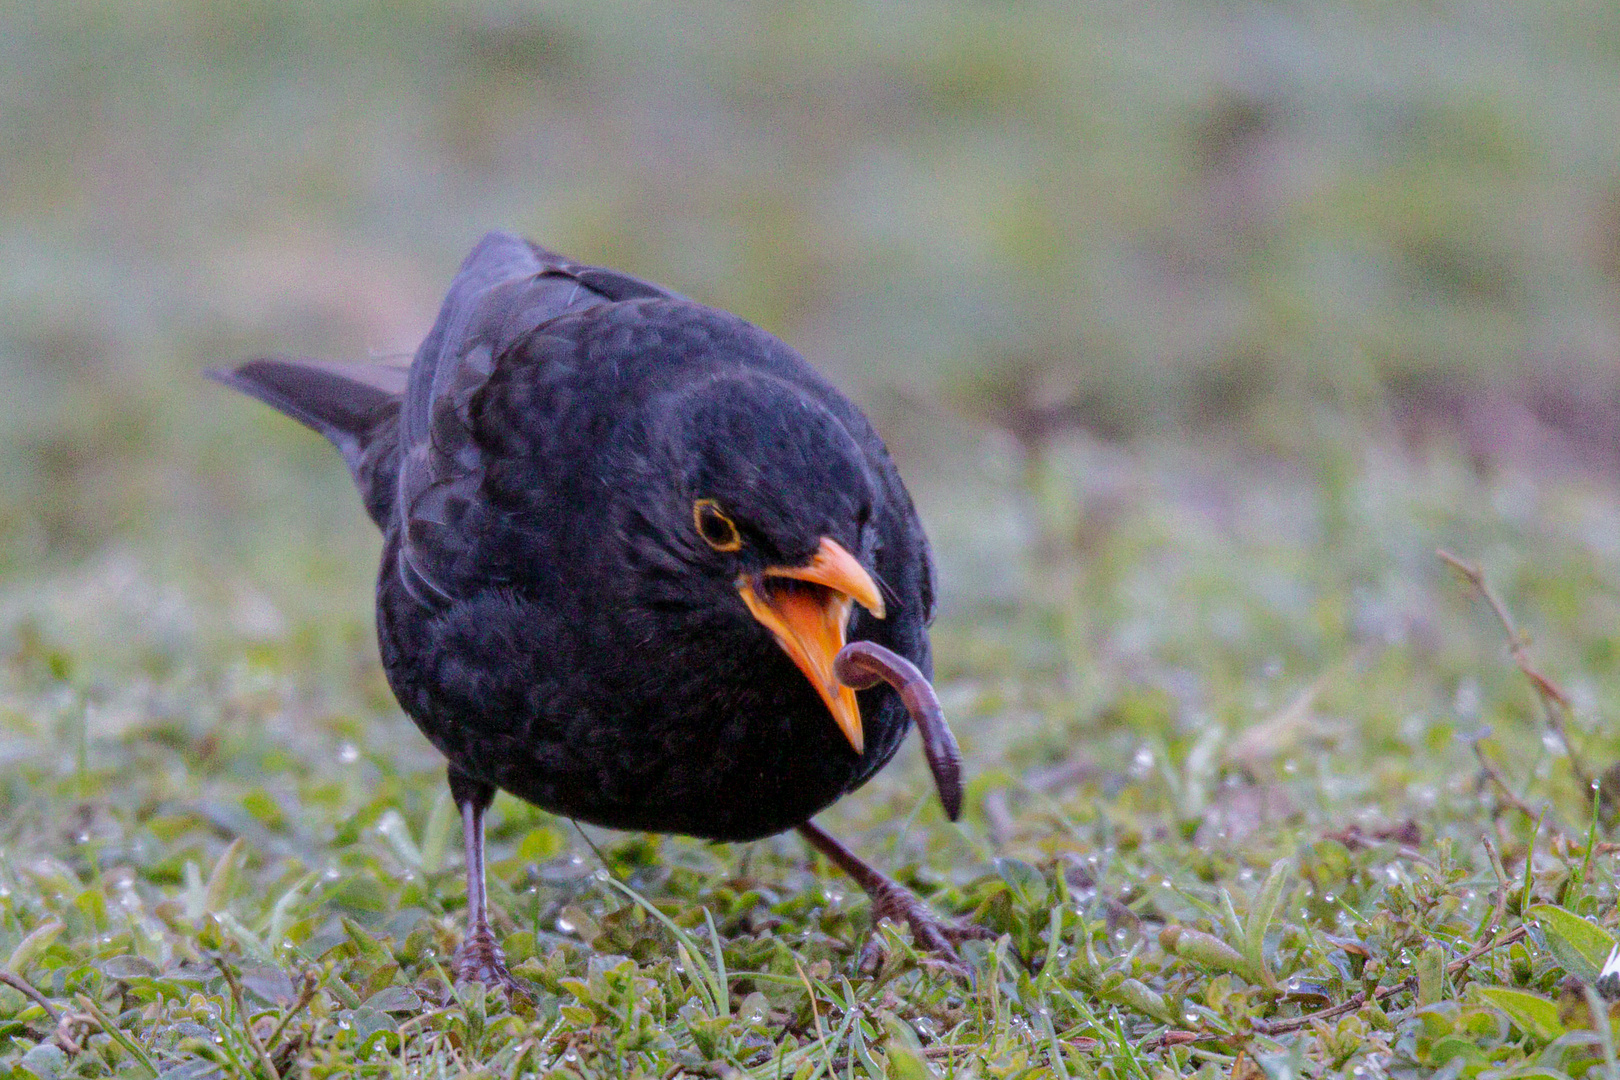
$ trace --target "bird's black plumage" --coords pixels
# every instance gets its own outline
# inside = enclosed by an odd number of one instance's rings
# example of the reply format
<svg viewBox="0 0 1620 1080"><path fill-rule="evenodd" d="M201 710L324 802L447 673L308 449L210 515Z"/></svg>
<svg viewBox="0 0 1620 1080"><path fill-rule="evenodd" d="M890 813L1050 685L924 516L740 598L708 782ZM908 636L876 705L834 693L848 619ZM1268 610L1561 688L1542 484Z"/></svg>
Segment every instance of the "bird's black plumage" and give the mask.
<svg viewBox="0 0 1620 1080"><path fill-rule="evenodd" d="M797 826L869 777L892 757L911 723L898 695L883 682L859 693L862 750L834 724L826 700L739 596L739 580L810 563L825 540L851 555L882 591L883 618L854 605L847 636L887 646L929 675L933 574L927 542L900 476L866 417L789 347L743 320L614 271L577 265L515 236L492 232L467 257L408 372L288 360L254 361L220 377L318 429L342 450L385 543L377 590L378 643L390 684L406 712L450 761L453 781L472 792L497 787L557 813L601 825L742 841ZM722 509L738 547L720 551L693 515L700 500ZM818 590L824 586L784 580L770 588Z"/></svg>

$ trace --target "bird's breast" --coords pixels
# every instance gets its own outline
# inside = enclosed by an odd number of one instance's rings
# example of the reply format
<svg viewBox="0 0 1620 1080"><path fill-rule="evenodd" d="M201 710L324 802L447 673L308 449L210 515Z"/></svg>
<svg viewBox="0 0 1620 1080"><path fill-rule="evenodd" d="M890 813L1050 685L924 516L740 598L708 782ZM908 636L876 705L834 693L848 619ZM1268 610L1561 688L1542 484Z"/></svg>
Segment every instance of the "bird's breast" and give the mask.
<svg viewBox="0 0 1620 1080"><path fill-rule="evenodd" d="M865 752L857 755L808 681L760 627L738 626L733 634L677 624L649 634L644 620L615 620L599 610L588 620L496 589L431 613L397 588L379 589L379 635L386 669L397 696L421 729L457 767L549 811L608 827L688 834L718 840L742 840L772 834L802 822L869 777L892 755L906 727L904 712L886 687L860 694L868 740Z"/></svg>

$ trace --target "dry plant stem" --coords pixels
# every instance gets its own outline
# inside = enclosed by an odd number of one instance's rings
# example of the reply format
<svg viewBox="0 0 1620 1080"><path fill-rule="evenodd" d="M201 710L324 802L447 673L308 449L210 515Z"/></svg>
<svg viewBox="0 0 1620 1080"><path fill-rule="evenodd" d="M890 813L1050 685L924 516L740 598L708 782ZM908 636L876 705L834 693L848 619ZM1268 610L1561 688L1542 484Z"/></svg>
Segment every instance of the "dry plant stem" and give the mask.
<svg viewBox="0 0 1620 1080"><path fill-rule="evenodd" d="M1482 836L1483 843L1498 881L1497 898L1491 919L1482 936L1488 940L1495 934L1505 915L1508 898L1513 888L1507 877L1505 867L1496 846L1488 836Z"/></svg>
<svg viewBox="0 0 1620 1080"><path fill-rule="evenodd" d="M1447 974L1455 974L1489 951L1518 942L1527 936L1528 931L1526 927L1521 926L1505 932L1493 940L1485 942L1460 958L1447 965Z"/></svg>
<svg viewBox="0 0 1620 1080"><path fill-rule="evenodd" d="M1500 622L1507 636L1510 655L1535 692L1545 723L1564 746L1583 799L1590 799L1594 781L1585 767L1568 735L1565 718L1573 710L1569 697L1559 686L1534 666L1530 659L1527 639L1518 629L1505 605L1489 586L1479 565L1465 561L1445 549L1439 549L1436 553L1441 560L1455 569L1485 601Z"/></svg>
<svg viewBox="0 0 1620 1080"><path fill-rule="evenodd" d="M1318 1021L1330 1019L1358 1010L1367 1002L1366 991L1359 991L1344 1002L1310 1014L1287 1020L1274 1022L1256 1021L1253 1026L1255 1031L1263 1035L1272 1036L1289 1033L1305 1028ZM1387 989L1393 994L1416 984L1414 977Z"/></svg>
<svg viewBox="0 0 1620 1080"><path fill-rule="evenodd" d="M270 1056L254 1031L252 1023L246 1009L244 995L236 975L221 957L216 957L215 962L228 985L236 1010L237 1016L248 1041L260 1063L266 1071L271 1080L280 1080L280 1075Z"/></svg>
<svg viewBox="0 0 1620 1080"><path fill-rule="evenodd" d="M279 1043L280 1038L289 1023L308 1006L324 982L324 977L318 978L311 971L306 971L303 976L299 997L278 1022L265 1043L267 1052L273 1054Z"/></svg>
<svg viewBox="0 0 1620 1080"><path fill-rule="evenodd" d="M59 1024L61 1019L60 1014L48 999L25 979L8 971L0 970L0 982L15 989L32 1000L43 1008L52 1024Z"/></svg>
<svg viewBox="0 0 1620 1080"><path fill-rule="evenodd" d="M946 1059L985 1053L985 1047L978 1045L971 1046L957 1045L937 1045L923 1048L922 1053L924 1057L931 1059ZM1168 1032L1161 1036L1156 1036L1140 1044L1144 1050L1159 1046L1161 1039L1169 1039L1164 1045L1177 1045L1183 1042L1197 1041L1205 1037L1189 1032ZM1080 1052L1090 1052L1097 1047L1099 1040L1083 1036L1059 1041ZM1178 1035L1192 1036L1185 1039L1176 1039Z"/></svg>
<svg viewBox="0 0 1620 1080"><path fill-rule="evenodd" d="M1488 759L1480 742L1476 739L1472 744L1472 748L1486 777L1490 780L1507 803L1533 821L1539 820L1548 814L1545 810L1539 811L1529 805L1514 793L1500 770Z"/></svg>
<svg viewBox="0 0 1620 1080"><path fill-rule="evenodd" d="M88 1030L92 1021L86 1016L79 1014L68 1014L58 1023L52 1036L52 1041L71 1058L83 1052L83 1047L80 1041L74 1037L80 1028Z"/></svg>
<svg viewBox="0 0 1620 1080"><path fill-rule="evenodd" d="M1300 1017L1274 1022L1256 1021L1253 1029L1261 1035L1270 1036L1292 1033L1319 1021L1336 1018L1361 1008L1369 999L1366 991L1359 991L1344 1002ZM1484 943L1446 966L1446 972L1451 975L1460 972L1485 953L1521 940L1527 935L1527 929L1520 926ZM1414 990L1418 983L1415 975L1398 983L1378 989L1372 995L1371 1000L1381 1002L1400 993Z"/></svg>
<svg viewBox="0 0 1620 1080"><path fill-rule="evenodd" d="M881 680L889 683L897 692L918 728L926 756L948 819L955 822L960 816L962 798L961 757L958 745L946 722L935 692L927 680L911 662L884 647L869 641L856 641L845 646L835 658L834 671L840 681L856 689L867 689Z"/></svg>

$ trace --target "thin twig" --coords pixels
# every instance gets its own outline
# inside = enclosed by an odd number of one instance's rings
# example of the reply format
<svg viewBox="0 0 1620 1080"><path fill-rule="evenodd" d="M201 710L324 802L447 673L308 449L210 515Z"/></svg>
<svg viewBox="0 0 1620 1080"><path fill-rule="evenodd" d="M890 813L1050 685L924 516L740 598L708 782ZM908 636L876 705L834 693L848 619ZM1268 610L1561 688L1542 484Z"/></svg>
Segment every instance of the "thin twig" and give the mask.
<svg viewBox="0 0 1620 1080"><path fill-rule="evenodd" d="M0 970L0 981L18 991L31 999L43 1008L52 1024L60 1024L60 1014L45 996L21 976L5 970Z"/></svg>
<svg viewBox="0 0 1620 1080"><path fill-rule="evenodd" d="M292 1019L308 1005L324 983L325 975L317 979L312 971L306 969L302 975L302 983L299 996L272 1030L265 1043L267 1053L274 1053L283 1032Z"/></svg>
<svg viewBox="0 0 1620 1080"><path fill-rule="evenodd" d="M1448 974L1456 974L1487 952L1504 946L1513 944L1525 938L1528 932L1527 927L1519 926L1502 934L1494 940L1483 943L1459 959L1448 964L1446 970Z"/></svg>
<svg viewBox="0 0 1620 1080"><path fill-rule="evenodd" d="M243 992L237 977L222 957L216 957L214 961L227 982L235 1006L238 1019L242 1026L248 1041L260 1063L266 1070L272 1080L280 1080L280 1075L264 1046L258 1038L246 1009Z"/></svg>
<svg viewBox="0 0 1620 1080"><path fill-rule="evenodd" d="M1433 869L1438 869L1438 863L1415 848L1405 845L1397 845L1396 850L1397 856L1405 860L1418 863Z"/></svg>
<svg viewBox="0 0 1620 1080"><path fill-rule="evenodd" d="M1499 886L1495 906L1490 920L1481 936L1488 940L1495 934L1506 911L1508 897L1511 891L1511 885L1507 877L1506 870L1496 846L1489 836L1481 836Z"/></svg>
<svg viewBox="0 0 1620 1080"><path fill-rule="evenodd" d="M1568 694L1534 665L1529 656L1529 640L1517 627L1505 605L1490 587L1480 566L1466 561L1444 549L1439 549L1436 556L1457 571L1484 600L1494 613L1507 635L1510 656L1534 690L1545 723L1563 745L1583 800L1589 797L1594 783L1568 734L1565 718L1573 713L1573 706Z"/></svg>
<svg viewBox="0 0 1620 1080"><path fill-rule="evenodd" d="M51 1040L71 1058L83 1052L83 1044L75 1036L80 1028L89 1029L93 1024L94 1020L85 1013L68 1013L62 1017L53 1034Z"/></svg>
<svg viewBox="0 0 1620 1080"><path fill-rule="evenodd" d="M1480 738L1471 740L1472 748L1484 774L1494 785L1504 800L1532 821L1539 820L1545 811L1539 811L1528 804L1521 798L1515 794L1502 773L1486 755Z"/></svg>
<svg viewBox="0 0 1620 1080"><path fill-rule="evenodd" d="M1367 1003L1368 997L1365 991L1359 991L1344 1002L1303 1016L1274 1022L1254 1021L1254 1030L1263 1035L1272 1036L1298 1031L1318 1021L1329 1019L1355 1011ZM1446 966L1447 974L1456 974L1488 951L1523 940L1527 933L1526 927L1520 926L1482 944L1467 954ZM1412 976L1399 983L1377 989L1370 1000L1380 1003L1398 994L1417 988L1417 977Z"/></svg>
<svg viewBox="0 0 1620 1080"><path fill-rule="evenodd" d="M1255 1030L1263 1035L1271 1036L1290 1033L1301 1029L1321 1020L1331 1019L1358 1010L1367 1002L1367 995L1364 990L1359 991L1343 1002L1303 1016L1273 1022L1255 1021L1253 1025Z"/></svg>
<svg viewBox="0 0 1620 1080"><path fill-rule="evenodd" d="M923 1057L930 1059L952 1058L985 1052L985 1045L936 1044L922 1049ZM1057 1040L1069 1048L1082 1052L1093 1051L1102 1041L1085 1036ZM1198 1041L1210 1037L1191 1032L1168 1032L1163 1036L1171 1039L1166 1045L1178 1045L1184 1042ZM1161 1036L1154 1036L1140 1045L1144 1049L1150 1049L1159 1042ZM1184 1039L1175 1036L1191 1036Z"/></svg>

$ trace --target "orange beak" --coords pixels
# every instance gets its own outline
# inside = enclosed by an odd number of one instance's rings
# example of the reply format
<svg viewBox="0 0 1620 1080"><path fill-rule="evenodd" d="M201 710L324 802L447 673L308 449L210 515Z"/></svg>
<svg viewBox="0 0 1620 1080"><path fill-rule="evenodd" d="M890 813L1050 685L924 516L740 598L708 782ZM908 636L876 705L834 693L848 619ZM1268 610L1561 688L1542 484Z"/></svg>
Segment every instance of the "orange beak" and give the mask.
<svg viewBox="0 0 1620 1080"><path fill-rule="evenodd" d="M813 685L831 712L833 719L857 753L864 751L864 737L856 691L840 682L834 674L834 660L846 643L846 629L853 603L858 602L879 620L885 617L884 601L872 578L853 555L831 539L823 538L814 557L805 567L769 568L759 575L746 575L738 579L738 589L751 614L775 636L777 642Z"/></svg>

